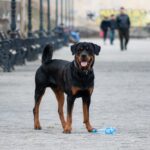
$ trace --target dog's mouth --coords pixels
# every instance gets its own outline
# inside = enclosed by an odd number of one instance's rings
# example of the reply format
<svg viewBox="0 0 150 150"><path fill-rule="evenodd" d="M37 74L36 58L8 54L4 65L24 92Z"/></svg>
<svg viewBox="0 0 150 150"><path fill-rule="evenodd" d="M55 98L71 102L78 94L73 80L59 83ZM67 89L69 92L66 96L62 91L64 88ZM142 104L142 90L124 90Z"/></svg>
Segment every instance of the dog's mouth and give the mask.
<svg viewBox="0 0 150 150"><path fill-rule="evenodd" d="M89 56L85 58L80 57L76 56L75 60L79 69L84 70L90 70L93 65L94 60L94 56Z"/></svg>
<svg viewBox="0 0 150 150"><path fill-rule="evenodd" d="M89 70L91 68L92 60L93 59L88 59L90 60L82 60L78 61L79 68L82 70Z"/></svg>
<svg viewBox="0 0 150 150"><path fill-rule="evenodd" d="M80 63L81 67L87 67L88 66L88 62L86 61L81 61Z"/></svg>

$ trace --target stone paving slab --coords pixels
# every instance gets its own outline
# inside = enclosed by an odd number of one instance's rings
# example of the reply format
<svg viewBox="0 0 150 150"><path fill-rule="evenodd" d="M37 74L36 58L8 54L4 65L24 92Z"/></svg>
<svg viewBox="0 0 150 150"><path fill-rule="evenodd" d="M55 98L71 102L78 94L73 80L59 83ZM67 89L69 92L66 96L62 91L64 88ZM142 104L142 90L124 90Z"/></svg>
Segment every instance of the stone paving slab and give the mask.
<svg viewBox="0 0 150 150"><path fill-rule="evenodd" d="M102 50L100 55L96 59L94 70L95 70L95 89L92 98L92 102L90 110L91 120L95 128L114 127L117 129L116 135L104 135L87 133L83 124L82 103L80 99L76 100L73 115L73 129L72 134L63 134L59 119L57 112L57 105L55 97L51 90L47 89L41 104L40 111L40 120L43 128L40 132L33 129L33 119L32 110L34 102L33 98L34 96L34 76L36 70L40 64L40 60L33 62L27 62L27 66L22 66L16 67L16 71L11 73L4 73L0 69L0 150L63 150L112 150L146 150L150 149L150 133L149 135L150 127L150 39L140 40L131 40L127 51L121 52L119 49L119 44L117 40L113 46L110 46L108 42L105 46L102 41L98 39L85 39L82 41L90 41L102 45ZM58 58L72 60L73 58L70 51L66 46L60 50L54 53L54 58ZM65 111L66 109L66 103L65 105Z"/></svg>

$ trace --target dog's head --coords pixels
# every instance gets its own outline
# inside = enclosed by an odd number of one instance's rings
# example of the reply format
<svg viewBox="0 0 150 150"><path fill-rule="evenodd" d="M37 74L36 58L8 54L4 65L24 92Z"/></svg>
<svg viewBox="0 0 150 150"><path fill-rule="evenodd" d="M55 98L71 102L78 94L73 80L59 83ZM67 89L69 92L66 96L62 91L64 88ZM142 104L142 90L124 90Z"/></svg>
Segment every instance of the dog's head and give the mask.
<svg viewBox="0 0 150 150"><path fill-rule="evenodd" d="M73 55L75 55L75 61L78 68L82 70L90 70L93 66L95 58L95 55L99 55L99 53L101 49L101 47L95 44L86 42L81 42L76 44L75 44L71 46L71 50Z"/></svg>

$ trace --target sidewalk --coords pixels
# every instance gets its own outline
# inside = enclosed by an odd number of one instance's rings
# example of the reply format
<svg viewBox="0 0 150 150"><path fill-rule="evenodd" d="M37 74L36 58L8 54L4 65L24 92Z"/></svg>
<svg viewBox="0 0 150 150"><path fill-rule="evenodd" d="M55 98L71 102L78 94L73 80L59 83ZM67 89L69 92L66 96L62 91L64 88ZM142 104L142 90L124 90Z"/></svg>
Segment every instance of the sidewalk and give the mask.
<svg viewBox="0 0 150 150"><path fill-rule="evenodd" d="M117 40L114 46L104 45L102 41L97 39L89 39L85 41L95 42L102 45L102 49L100 55L96 57L95 68L94 66L95 74L95 86L90 109L91 122L95 128L115 127L117 130L117 135L104 135L87 133L83 124L82 103L80 99L76 100L75 106L73 112L73 129L72 134L63 134L57 111L57 103L54 95L50 89L47 89L40 106L40 118L42 129L40 132L33 129L33 116L32 111L34 103L34 79L35 71L41 64L40 60L31 63L28 62L26 66L16 67L16 71L9 73L4 73L0 69L0 149L3 150L77 150L146 150L150 149L150 133L149 135L150 127L150 40L145 39L143 40L131 40L127 51L120 52ZM60 50L55 52L53 58L58 58L62 59L73 60L73 56L71 54L70 49L65 47Z"/></svg>

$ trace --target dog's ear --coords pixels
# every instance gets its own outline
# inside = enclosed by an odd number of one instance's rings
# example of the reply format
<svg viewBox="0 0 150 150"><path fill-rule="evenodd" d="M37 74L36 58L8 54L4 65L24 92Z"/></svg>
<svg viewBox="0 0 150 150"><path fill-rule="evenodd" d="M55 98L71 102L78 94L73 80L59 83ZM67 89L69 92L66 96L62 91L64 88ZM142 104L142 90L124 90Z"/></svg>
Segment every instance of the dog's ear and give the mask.
<svg viewBox="0 0 150 150"><path fill-rule="evenodd" d="M99 45L92 43L91 44L93 45L94 49L94 54L99 55L101 48Z"/></svg>
<svg viewBox="0 0 150 150"><path fill-rule="evenodd" d="M80 43L77 43L73 45L72 44L71 49L72 54L73 56L76 52L77 45Z"/></svg>

